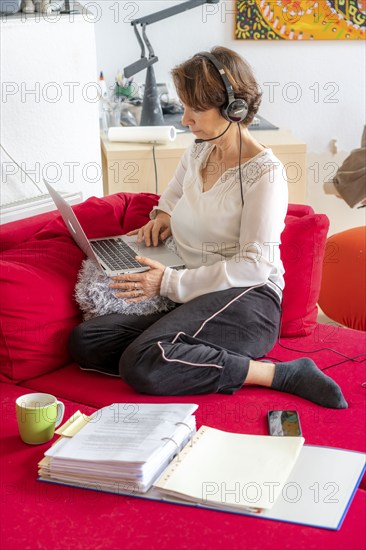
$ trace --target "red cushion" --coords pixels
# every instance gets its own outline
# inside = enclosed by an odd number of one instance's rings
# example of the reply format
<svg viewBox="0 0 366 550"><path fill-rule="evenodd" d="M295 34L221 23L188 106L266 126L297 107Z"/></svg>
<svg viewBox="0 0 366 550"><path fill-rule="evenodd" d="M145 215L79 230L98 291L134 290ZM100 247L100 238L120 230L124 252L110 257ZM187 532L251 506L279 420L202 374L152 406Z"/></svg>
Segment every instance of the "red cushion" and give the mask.
<svg viewBox="0 0 366 550"><path fill-rule="evenodd" d="M289 204L287 214L292 216L301 217L306 216L304 215L314 214L314 210L313 209L310 205L298 204Z"/></svg>
<svg viewBox="0 0 366 550"><path fill-rule="evenodd" d="M72 298L77 274L84 254L76 247L71 245L67 237L58 237L51 240L38 242L32 241L8 250L1 255L1 283L2 291L0 329L0 337L1 347L0 356L2 379L18 381L37 376L66 364L69 360L66 344L69 332L82 319L77 306Z"/></svg>
<svg viewBox="0 0 366 550"><path fill-rule="evenodd" d="M55 218L58 214L56 211L53 211L26 218L19 221L10 222L0 226L0 235L1 239L0 246L0 250L3 251L28 240L51 220Z"/></svg>
<svg viewBox="0 0 366 550"><path fill-rule="evenodd" d="M301 217L287 215L285 228L282 234L281 255L285 270L285 287L283 295L282 310L283 310L281 332L281 336L302 336L310 334L315 326L318 311L317 306L320 291L322 272L322 265L327 234L329 226L329 220L325 215L313 214L308 214Z"/></svg>
<svg viewBox="0 0 366 550"><path fill-rule="evenodd" d="M120 234L121 228L125 212L130 199L131 194L119 194L106 197L102 199L92 197L80 204L76 205L73 209L84 231L89 238L97 238L102 236ZM71 245L76 246L69 233L61 217L61 215L53 219L37 232L33 237L37 240L43 240L52 239L60 235L64 235L68 238Z"/></svg>
<svg viewBox="0 0 366 550"><path fill-rule="evenodd" d="M67 349L67 340L71 331L81 320L80 312L73 298L74 288L78 272L84 256L72 239L60 216L49 221L25 243L19 244L4 251L0 256L2 298L0 320L0 344L1 380L19 381L35 377L56 369L68 363L70 359ZM92 198L80 205L75 206L74 210L86 233L90 238L122 233L146 222L147 214L157 202L156 196L148 194L135 195L129 194L120 194L100 199ZM127 204L129 212L125 219Z"/></svg>
<svg viewBox="0 0 366 550"><path fill-rule="evenodd" d="M141 193L139 194L130 194L128 205L123 220L123 232L126 233L132 230L139 228L147 222L149 218L149 214L153 208L158 202L158 195L147 193Z"/></svg>

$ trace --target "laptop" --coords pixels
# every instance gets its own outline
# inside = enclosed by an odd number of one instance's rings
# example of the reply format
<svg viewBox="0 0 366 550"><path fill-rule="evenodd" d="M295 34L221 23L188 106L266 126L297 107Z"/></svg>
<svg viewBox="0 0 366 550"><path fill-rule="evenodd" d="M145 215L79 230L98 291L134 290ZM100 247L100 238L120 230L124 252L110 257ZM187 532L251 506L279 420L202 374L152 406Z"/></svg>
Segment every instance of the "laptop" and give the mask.
<svg viewBox="0 0 366 550"><path fill-rule="evenodd" d="M87 257L94 261L105 274L109 276L113 276L128 273L136 273L149 270L148 266L141 264L134 259L136 255L144 256L159 262L168 267L178 269L184 267L182 259L176 254L163 245L147 247L142 243L138 243L136 235L129 236L123 235L93 239L88 239L72 208L52 186L48 182L44 181L47 189L65 223L72 237L76 243L83 251Z"/></svg>

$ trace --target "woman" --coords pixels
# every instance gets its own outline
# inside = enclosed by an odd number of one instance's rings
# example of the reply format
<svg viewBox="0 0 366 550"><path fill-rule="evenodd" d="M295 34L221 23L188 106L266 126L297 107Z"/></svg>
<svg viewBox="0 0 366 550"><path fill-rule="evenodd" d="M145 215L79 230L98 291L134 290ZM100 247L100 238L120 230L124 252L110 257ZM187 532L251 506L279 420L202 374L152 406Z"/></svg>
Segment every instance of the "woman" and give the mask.
<svg viewBox="0 0 366 550"><path fill-rule="evenodd" d="M117 276L111 285L117 296L136 301L159 295L168 297L178 305L172 311L148 316L108 315L85 322L73 332L70 342L72 356L85 368L120 374L125 381L140 392L163 395L195 394L212 392L233 393L249 383L296 394L326 407L345 408L347 404L338 385L322 373L309 358L276 364L254 360L263 356L273 347L279 331L281 298L284 285L283 268L279 253L280 238L287 209L287 188L283 167L271 150L258 143L247 130L259 107L261 95L249 65L237 54L229 49L219 47L198 54L173 70L173 78L184 109L182 123L188 126L197 139L183 156L174 177L150 216L151 220L136 232L139 240L154 246L172 234L187 268L177 271L145 258L137 258L151 269L143 273Z"/></svg>

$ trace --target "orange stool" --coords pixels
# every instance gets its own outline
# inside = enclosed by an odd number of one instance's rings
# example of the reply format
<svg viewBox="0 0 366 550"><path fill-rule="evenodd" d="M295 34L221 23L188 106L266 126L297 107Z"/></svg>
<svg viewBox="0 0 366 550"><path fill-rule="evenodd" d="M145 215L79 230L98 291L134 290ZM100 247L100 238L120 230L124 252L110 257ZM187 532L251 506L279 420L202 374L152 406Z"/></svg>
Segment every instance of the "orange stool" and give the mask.
<svg viewBox="0 0 366 550"><path fill-rule="evenodd" d="M334 235L328 238L326 245L323 267L321 290L318 302L321 308L326 315L335 321L350 328L366 331L366 229L364 225Z"/></svg>

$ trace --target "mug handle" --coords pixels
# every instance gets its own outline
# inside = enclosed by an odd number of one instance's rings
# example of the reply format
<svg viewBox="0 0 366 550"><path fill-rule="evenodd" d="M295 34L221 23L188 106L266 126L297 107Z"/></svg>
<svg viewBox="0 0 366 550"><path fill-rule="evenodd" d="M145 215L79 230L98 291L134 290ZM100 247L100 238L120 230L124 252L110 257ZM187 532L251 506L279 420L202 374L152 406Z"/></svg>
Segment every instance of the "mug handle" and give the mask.
<svg viewBox="0 0 366 550"><path fill-rule="evenodd" d="M57 400L57 414L55 428L57 428L61 423L63 419L65 408L64 404L61 402Z"/></svg>

